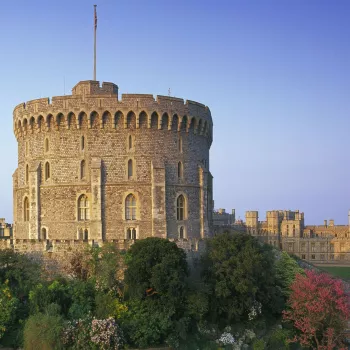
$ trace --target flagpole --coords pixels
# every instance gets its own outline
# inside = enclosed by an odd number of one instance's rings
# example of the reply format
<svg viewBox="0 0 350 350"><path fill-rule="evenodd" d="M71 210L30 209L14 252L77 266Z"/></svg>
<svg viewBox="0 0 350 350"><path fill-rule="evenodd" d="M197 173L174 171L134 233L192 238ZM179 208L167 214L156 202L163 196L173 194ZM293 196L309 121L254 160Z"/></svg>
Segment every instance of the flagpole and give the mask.
<svg viewBox="0 0 350 350"><path fill-rule="evenodd" d="M96 9L97 5L94 5L94 75L93 80L97 81L96 80L96 39L97 21L97 16Z"/></svg>

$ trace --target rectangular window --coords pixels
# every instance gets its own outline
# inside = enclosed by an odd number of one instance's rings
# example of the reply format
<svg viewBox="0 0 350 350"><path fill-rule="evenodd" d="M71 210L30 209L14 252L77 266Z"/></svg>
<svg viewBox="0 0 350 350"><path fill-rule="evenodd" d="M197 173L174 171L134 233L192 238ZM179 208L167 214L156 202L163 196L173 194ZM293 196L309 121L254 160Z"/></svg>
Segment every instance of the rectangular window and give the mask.
<svg viewBox="0 0 350 350"><path fill-rule="evenodd" d="M311 257L311 259L315 260L316 259L315 254L312 254Z"/></svg>
<svg viewBox="0 0 350 350"><path fill-rule="evenodd" d="M334 254L330 254L330 260L334 260Z"/></svg>
<svg viewBox="0 0 350 350"><path fill-rule="evenodd" d="M325 260L325 255L323 254L320 255L320 260Z"/></svg>
<svg viewBox="0 0 350 350"><path fill-rule="evenodd" d="M312 244L311 246L311 250L312 252L316 252L316 248L315 244Z"/></svg>
<svg viewBox="0 0 350 350"><path fill-rule="evenodd" d="M306 255L304 254L302 254L302 259L306 259Z"/></svg>

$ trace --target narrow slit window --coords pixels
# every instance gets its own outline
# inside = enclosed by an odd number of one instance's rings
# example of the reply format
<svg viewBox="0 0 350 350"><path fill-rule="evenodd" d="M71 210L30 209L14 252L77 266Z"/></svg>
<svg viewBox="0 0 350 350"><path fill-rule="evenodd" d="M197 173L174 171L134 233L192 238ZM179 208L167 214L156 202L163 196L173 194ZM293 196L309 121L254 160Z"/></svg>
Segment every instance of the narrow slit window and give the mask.
<svg viewBox="0 0 350 350"><path fill-rule="evenodd" d="M50 164L51 163L47 162L45 164L45 180L48 180L49 179L51 174L50 173Z"/></svg>
<svg viewBox="0 0 350 350"><path fill-rule="evenodd" d="M183 178L183 166L182 162L179 162L178 165L178 178L181 179Z"/></svg>
<svg viewBox="0 0 350 350"><path fill-rule="evenodd" d="M24 220L25 222L29 221L29 202L28 197L25 197L24 201L24 205L23 209L24 213Z"/></svg>
<svg viewBox="0 0 350 350"><path fill-rule="evenodd" d="M128 179L131 179L133 176L133 163L132 159L129 159L128 164Z"/></svg>
<svg viewBox="0 0 350 350"><path fill-rule="evenodd" d="M29 166L27 163L25 171L25 182L28 183L29 179Z"/></svg>
<svg viewBox="0 0 350 350"><path fill-rule="evenodd" d="M86 175L86 165L85 160L83 160L81 161L80 170L80 175L81 179L84 179Z"/></svg>

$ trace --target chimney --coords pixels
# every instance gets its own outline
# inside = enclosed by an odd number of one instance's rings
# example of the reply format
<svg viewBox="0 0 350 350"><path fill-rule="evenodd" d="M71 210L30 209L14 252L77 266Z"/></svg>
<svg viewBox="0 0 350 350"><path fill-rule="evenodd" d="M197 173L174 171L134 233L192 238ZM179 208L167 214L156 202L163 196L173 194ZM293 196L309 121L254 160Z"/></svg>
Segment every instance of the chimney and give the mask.
<svg viewBox="0 0 350 350"><path fill-rule="evenodd" d="M327 220L324 220L324 225L327 229Z"/></svg>

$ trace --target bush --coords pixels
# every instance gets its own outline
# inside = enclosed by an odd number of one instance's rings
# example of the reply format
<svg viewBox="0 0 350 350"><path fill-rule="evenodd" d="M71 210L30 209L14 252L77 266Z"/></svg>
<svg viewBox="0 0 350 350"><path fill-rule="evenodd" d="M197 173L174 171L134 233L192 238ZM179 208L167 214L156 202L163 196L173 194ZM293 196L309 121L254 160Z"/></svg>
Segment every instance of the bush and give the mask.
<svg viewBox="0 0 350 350"><path fill-rule="evenodd" d="M16 313L18 306L19 302L17 298L14 298L8 285L8 281L5 281L5 283L0 285L0 311L1 309L0 316L0 339L2 338L10 326L14 324Z"/></svg>
<svg viewBox="0 0 350 350"><path fill-rule="evenodd" d="M30 316L27 320L25 324L24 331L24 348L27 350L58 350L63 349L63 345L61 341L61 337L64 323L62 317L58 315L53 315L41 313L37 313L37 314Z"/></svg>
<svg viewBox="0 0 350 350"><path fill-rule="evenodd" d="M67 322L62 333L62 340L65 348L74 349L94 349L98 350L111 349L116 350L121 349L124 343L124 338L121 330L114 318L100 319L85 317L87 318Z"/></svg>

